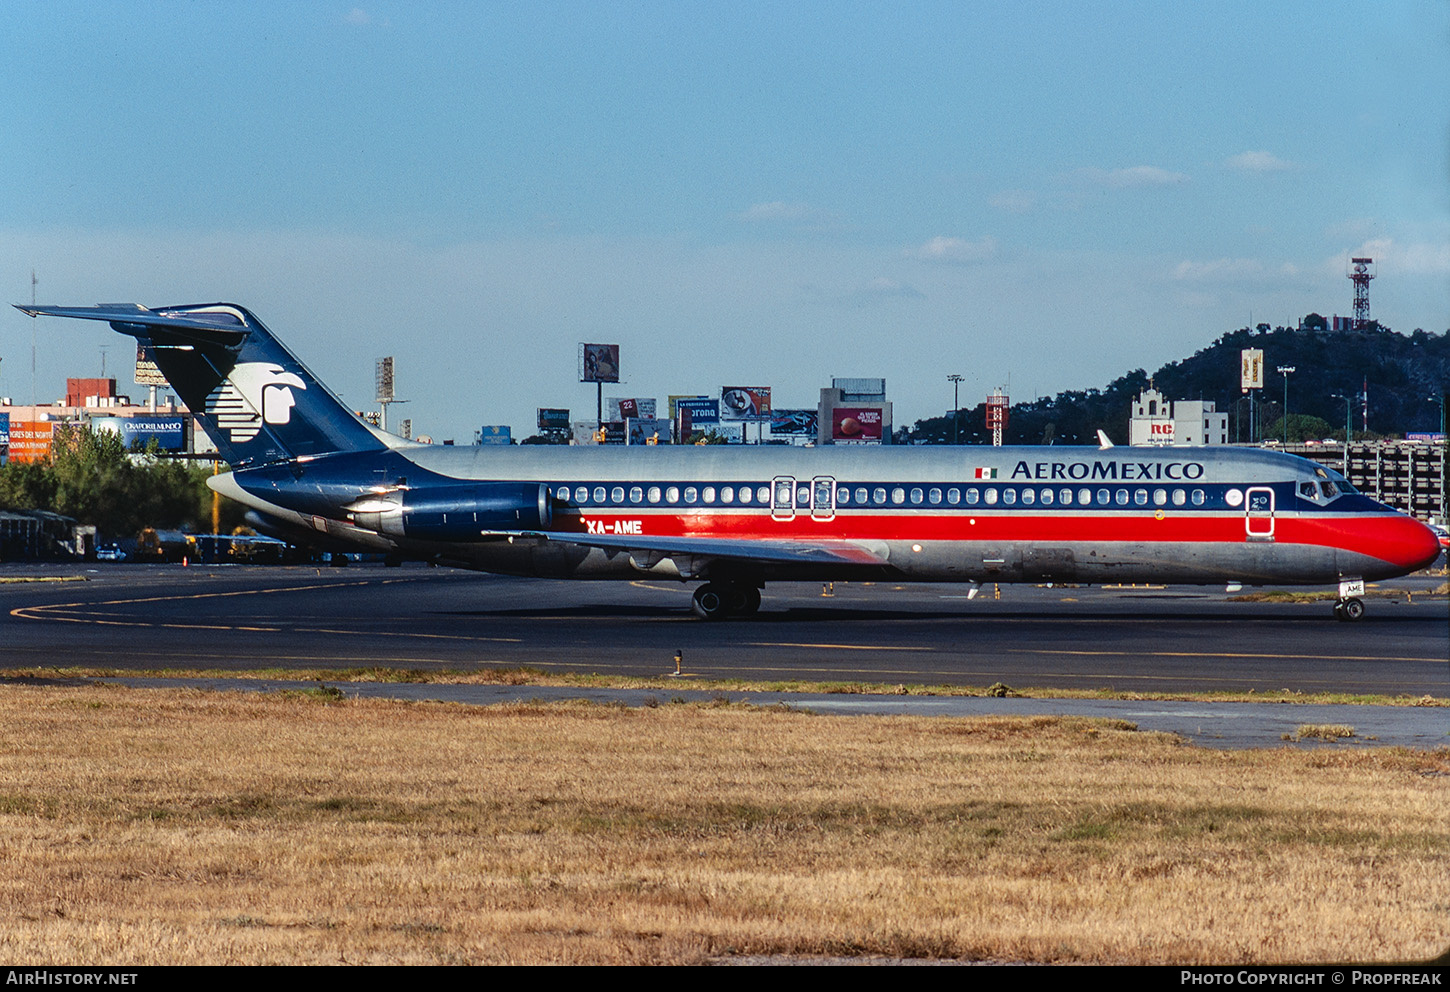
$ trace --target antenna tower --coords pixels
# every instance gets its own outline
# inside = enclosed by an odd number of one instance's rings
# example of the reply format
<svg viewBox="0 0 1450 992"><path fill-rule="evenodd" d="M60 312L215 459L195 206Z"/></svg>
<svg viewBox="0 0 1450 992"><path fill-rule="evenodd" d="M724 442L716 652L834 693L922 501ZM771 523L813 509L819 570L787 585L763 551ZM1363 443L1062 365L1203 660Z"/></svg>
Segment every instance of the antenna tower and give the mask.
<svg viewBox="0 0 1450 992"><path fill-rule="evenodd" d="M1353 330L1367 330L1371 323L1369 300L1369 283L1375 276L1373 269L1373 259L1368 257L1356 257L1351 259L1351 267L1348 276L1354 285L1354 307Z"/></svg>

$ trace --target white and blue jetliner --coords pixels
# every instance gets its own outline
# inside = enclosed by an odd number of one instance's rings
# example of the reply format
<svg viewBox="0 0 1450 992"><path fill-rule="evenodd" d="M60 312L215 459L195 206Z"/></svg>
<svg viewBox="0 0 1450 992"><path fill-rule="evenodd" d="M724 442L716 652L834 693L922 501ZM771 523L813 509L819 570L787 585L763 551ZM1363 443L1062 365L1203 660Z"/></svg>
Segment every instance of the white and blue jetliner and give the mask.
<svg viewBox="0 0 1450 992"><path fill-rule="evenodd" d="M248 520L262 533L326 550L363 552L499 573L560 578L667 578L699 583L693 610L708 619L754 613L770 580L1257 584L1338 585L1337 617L1359 619L1363 584L1423 569L1441 553L1435 534L1416 520L1355 492L1342 476L1308 460L1275 452L1241 448L651 446L647 447L459 447L416 444L374 429L349 410L247 310L230 303L147 308L135 304L72 308L16 305L27 314L101 320L150 347L160 369L232 468L212 481L213 488L249 507Z"/></svg>

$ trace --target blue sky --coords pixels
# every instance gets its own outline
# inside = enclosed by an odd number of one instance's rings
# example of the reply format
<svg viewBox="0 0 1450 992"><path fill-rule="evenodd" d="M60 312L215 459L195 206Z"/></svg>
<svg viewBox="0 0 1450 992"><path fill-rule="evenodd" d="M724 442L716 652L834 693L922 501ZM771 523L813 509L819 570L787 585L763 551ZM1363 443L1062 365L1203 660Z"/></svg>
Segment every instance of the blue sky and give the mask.
<svg viewBox="0 0 1450 992"><path fill-rule="evenodd" d="M1450 329L1450 4L1440 2L973 3L29 3L6 5L7 57L0 65L0 276L13 303L29 301L33 268L40 303L236 301L253 309L325 380L359 409L371 403L374 359L392 353L414 429L466 442L484 422L531 434L536 406L565 406L592 417L593 389L575 381L578 341L620 342L625 382L607 396L715 393L722 384L771 384L777 407L810 406L833 375L885 376L900 426L950 406L949 372L964 373L964 404L1009 381L1014 399L1099 385L1127 370L1185 357L1233 327L1351 310L1346 258L1365 252L1379 261L1371 296L1375 316L1399 331ZM0 317L0 395L30 401L32 330L38 341L34 389L42 402L62 394L66 375L98 375L102 354L128 387L126 341L101 327L30 320L12 310Z"/></svg>

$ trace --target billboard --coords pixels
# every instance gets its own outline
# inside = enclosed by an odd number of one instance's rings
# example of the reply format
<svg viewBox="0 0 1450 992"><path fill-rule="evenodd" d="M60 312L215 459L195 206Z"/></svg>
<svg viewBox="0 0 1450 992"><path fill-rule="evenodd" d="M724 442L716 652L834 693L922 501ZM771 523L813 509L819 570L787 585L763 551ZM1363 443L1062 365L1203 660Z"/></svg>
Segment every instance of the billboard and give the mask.
<svg viewBox="0 0 1450 992"><path fill-rule="evenodd" d="M511 429L508 425L492 426L486 425L481 428L480 435L480 445L511 445Z"/></svg>
<svg viewBox="0 0 1450 992"><path fill-rule="evenodd" d="M771 386L758 386L756 387L722 387L720 405L720 419L730 421L764 421L769 420L771 409Z"/></svg>
<svg viewBox="0 0 1450 992"><path fill-rule="evenodd" d="M815 438L817 433L818 413L817 409L781 409L772 411L770 418L770 430L772 435Z"/></svg>
<svg viewBox="0 0 1450 992"><path fill-rule="evenodd" d="M667 420L657 419L632 418L625 421L627 432L626 444L631 445L670 444L670 425Z"/></svg>
<svg viewBox="0 0 1450 992"><path fill-rule="evenodd" d="M168 382L155 363L152 346L138 344L135 365L134 381L139 385L152 386L167 386Z"/></svg>
<svg viewBox="0 0 1450 992"><path fill-rule="evenodd" d="M8 413L0 413L0 464L4 464L8 456L8 449L10 438L9 434L10 426Z"/></svg>
<svg viewBox="0 0 1450 992"><path fill-rule="evenodd" d="M880 407L842 407L832 409L831 439L833 444L879 444L883 442L883 429L884 413Z"/></svg>
<svg viewBox="0 0 1450 992"><path fill-rule="evenodd" d="M570 429L570 410L553 408L537 408L537 426L540 431L566 431Z"/></svg>
<svg viewBox="0 0 1450 992"><path fill-rule="evenodd" d="M653 398L611 398L606 399L606 422L621 422L627 419L637 418L654 419L657 415L657 401Z"/></svg>
<svg viewBox="0 0 1450 992"><path fill-rule="evenodd" d="M580 343L579 372L581 382L619 382L620 361L619 344L598 344Z"/></svg>
<svg viewBox="0 0 1450 992"><path fill-rule="evenodd" d="M161 450L176 452L186 451L186 434L185 417L123 417L93 418L90 422L94 431L108 431L119 435L126 449L145 448L154 440Z"/></svg>
<svg viewBox="0 0 1450 992"><path fill-rule="evenodd" d="M1241 354L1241 389L1245 391L1252 388L1264 388L1264 376L1263 353L1262 349L1242 349Z"/></svg>
<svg viewBox="0 0 1450 992"><path fill-rule="evenodd" d="M712 398L700 397L696 398L681 398L675 401L677 413L683 411L688 413L695 428L699 428L715 424L720 421L720 400Z"/></svg>
<svg viewBox="0 0 1450 992"><path fill-rule="evenodd" d="M48 458L51 452L54 422L48 421L11 421L9 432L9 461L14 462L41 462Z"/></svg>

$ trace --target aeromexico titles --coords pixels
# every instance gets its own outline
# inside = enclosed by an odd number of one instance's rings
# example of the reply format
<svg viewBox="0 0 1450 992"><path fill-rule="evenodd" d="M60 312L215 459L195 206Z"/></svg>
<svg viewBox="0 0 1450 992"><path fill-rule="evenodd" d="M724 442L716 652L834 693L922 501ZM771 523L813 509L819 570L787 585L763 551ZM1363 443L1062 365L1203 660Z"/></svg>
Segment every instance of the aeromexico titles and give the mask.
<svg viewBox="0 0 1450 992"><path fill-rule="evenodd" d="M361 551L492 572L563 578L665 577L696 583L693 610L707 619L754 612L769 580L841 580L1338 585L1337 617L1358 619L1364 582L1402 575L1430 564L1441 552L1433 531L1411 518L1355 492L1343 477L1309 460L1266 450L1237 448L652 446L648 447L459 447L416 444L374 429L353 414L246 309L221 303L179 306L18 307L28 313L100 320L150 346L160 369L233 469L211 480L214 489L249 506L248 520L261 532L326 550Z"/></svg>

